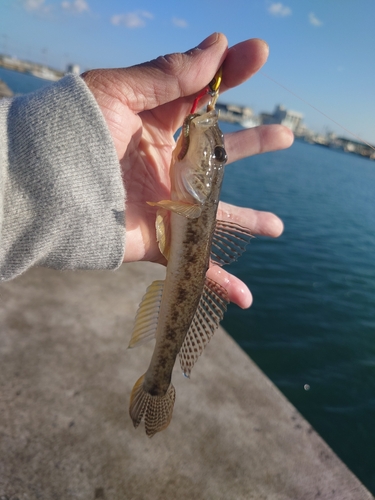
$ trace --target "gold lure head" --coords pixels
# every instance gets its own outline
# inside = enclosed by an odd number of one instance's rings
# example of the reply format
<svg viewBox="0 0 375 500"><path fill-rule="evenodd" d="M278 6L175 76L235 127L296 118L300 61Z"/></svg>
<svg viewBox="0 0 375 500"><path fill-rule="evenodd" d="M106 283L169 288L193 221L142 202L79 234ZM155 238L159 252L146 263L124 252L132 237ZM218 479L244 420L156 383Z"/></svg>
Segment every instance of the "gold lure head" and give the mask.
<svg viewBox="0 0 375 500"><path fill-rule="evenodd" d="M206 112L210 112L214 110L219 94L219 90L222 80L222 67L220 67L212 80L202 91L196 98L193 104L190 114L185 119L182 127L182 131L175 152L178 150L177 158L179 161L183 159L188 151L190 140L190 125L193 119L194 119L200 115L195 112L197 108L200 99L210 94L211 99L207 106ZM176 158L176 153L174 153L174 154Z"/></svg>
<svg viewBox="0 0 375 500"><path fill-rule="evenodd" d="M214 109L219 96L219 90L222 80L222 68L221 66L211 81L208 86L210 90L210 93L212 98L207 107L207 111L210 111Z"/></svg>
<svg viewBox="0 0 375 500"><path fill-rule="evenodd" d="M209 84L209 86L212 92L214 93L218 92L221 84L222 78L222 68L221 66Z"/></svg>

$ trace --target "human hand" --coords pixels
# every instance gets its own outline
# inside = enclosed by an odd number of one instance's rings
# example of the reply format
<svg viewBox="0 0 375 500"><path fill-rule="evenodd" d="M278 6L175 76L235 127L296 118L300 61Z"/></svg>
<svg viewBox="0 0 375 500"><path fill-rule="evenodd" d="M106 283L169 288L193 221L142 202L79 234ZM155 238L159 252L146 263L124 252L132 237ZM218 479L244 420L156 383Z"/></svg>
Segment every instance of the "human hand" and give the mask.
<svg viewBox="0 0 375 500"><path fill-rule="evenodd" d="M172 152L175 146L174 135L189 112L196 94L204 88L213 77L219 67L223 65L223 78L220 91L235 87L250 78L266 61L268 54L268 45L259 39L246 40L228 49L225 35L215 33L202 42L198 47L183 54L176 53L161 57L150 62L127 68L95 70L84 73L82 77L98 102L112 136L120 163L127 194L126 207L126 244L124 262L143 260L164 262L156 241L155 224L156 209L148 205L146 201L157 201L170 198L170 184L169 171ZM229 163L248 156L288 147L293 143L293 134L285 127L278 125L269 125L241 131L226 136L225 143ZM226 204L219 204L218 217L228 219L250 229L255 234L277 237L283 232L282 221L271 213L255 211ZM251 293L245 284L225 270L214 266L208 272L209 276L227 289L231 301L244 308L250 306L252 301Z"/></svg>

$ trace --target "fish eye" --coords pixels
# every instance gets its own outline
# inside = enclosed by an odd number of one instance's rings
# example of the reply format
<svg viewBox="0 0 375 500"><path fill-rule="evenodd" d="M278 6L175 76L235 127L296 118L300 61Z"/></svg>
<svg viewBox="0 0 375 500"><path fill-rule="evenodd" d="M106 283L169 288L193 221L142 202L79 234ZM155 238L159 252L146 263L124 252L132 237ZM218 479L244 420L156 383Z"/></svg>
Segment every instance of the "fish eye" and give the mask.
<svg viewBox="0 0 375 500"><path fill-rule="evenodd" d="M217 161L221 163L226 163L227 159L227 154L225 150L222 146L216 146L214 150L214 156Z"/></svg>

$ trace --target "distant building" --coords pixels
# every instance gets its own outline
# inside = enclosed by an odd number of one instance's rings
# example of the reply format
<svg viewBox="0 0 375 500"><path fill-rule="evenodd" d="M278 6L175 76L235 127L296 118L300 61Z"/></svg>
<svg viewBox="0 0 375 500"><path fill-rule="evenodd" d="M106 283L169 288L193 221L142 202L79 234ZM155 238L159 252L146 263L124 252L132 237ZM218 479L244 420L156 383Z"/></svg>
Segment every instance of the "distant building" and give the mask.
<svg viewBox="0 0 375 500"><path fill-rule="evenodd" d="M302 126L303 116L301 113L289 110L288 110L282 105L277 105L273 114L263 113L260 114L260 119L261 123L266 125L271 124L281 124L289 128L294 132L298 130Z"/></svg>
<svg viewBox="0 0 375 500"><path fill-rule="evenodd" d="M59 79L63 76L62 72L46 66L46 65L18 59L14 57L10 57L6 55L0 54L0 67L24 73L29 73L37 77L49 80L55 81Z"/></svg>
<svg viewBox="0 0 375 500"><path fill-rule="evenodd" d="M219 112L219 120L232 123L236 123L246 128L251 128L260 125L281 124L292 130L296 138L303 140L309 143L363 156L375 161L375 145L372 145L337 136L331 132L324 134L319 134L307 128L303 121L303 115L299 112L288 110L282 105L276 106L273 113L262 113L258 116L254 114L252 109L248 107L231 104L224 104L220 102L216 104L216 108Z"/></svg>
<svg viewBox="0 0 375 500"><path fill-rule="evenodd" d="M35 68L30 70L29 69L30 75L31 74L36 77L43 79L52 81L56 81L60 79L61 75L57 74L56 71L44 66L39 66Z"/></svg>
<svg viewBox="0 0 375 500"><path fill-rule="evenodd" d="M68 64L66 68L66 73L69 74L73 74L78 76L80 73L80 66L77 64Z"/></svg>
<svg viewBox="0 0 375 500"><path fill-rule="evenodd" d="M252 109L248 107L231 104L225 104L218 102L216 108L219 112L219 119L222 121L241 124L243 126L248 128L253 127L259 125L259 118L254 114Z"/></svg>
<svg viewBox="0 0 375 500"><path fill-rule="evenodd" d="M374 146L350 139L343 137L336 137L334 145L340 148L349 153L354 153L371 159L375 159L375 153ZM332 148L332 143L330 145Z"/></svg>

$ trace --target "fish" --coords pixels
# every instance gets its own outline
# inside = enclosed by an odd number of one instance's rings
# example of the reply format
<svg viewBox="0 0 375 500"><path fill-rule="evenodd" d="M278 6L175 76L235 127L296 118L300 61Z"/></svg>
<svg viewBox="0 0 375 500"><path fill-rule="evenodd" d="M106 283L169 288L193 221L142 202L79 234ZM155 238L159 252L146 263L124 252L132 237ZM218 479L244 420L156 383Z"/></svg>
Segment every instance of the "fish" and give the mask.
<svg viewBox="0 0 375 500"><path fill-rule="evenodd" d="M216 218L225 165L227 160L223 134L218 126L218 115L215 109L219 86L217 77L210 84L211 101L203 114L192 112L185 118L180 135L172 155L170 174L171 180L171 199L148 203L158 208L156 219L156 233L160 250L167 260L166 279L155 281L149 286L137 312L129 348L152 338L157 339L148 370L135 383L130 398L129 412L135 428L144 420L146 434L150 437L167 428L171 420L176 396L175 389L171 381L173 368L178 355L183 374L189 378L192 368L218 327L229 302L227 290L205 275L211 265L224 265L236 260L244 251L252 236L249 230L229 221L220 221Z"/></svg>

